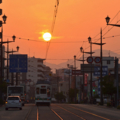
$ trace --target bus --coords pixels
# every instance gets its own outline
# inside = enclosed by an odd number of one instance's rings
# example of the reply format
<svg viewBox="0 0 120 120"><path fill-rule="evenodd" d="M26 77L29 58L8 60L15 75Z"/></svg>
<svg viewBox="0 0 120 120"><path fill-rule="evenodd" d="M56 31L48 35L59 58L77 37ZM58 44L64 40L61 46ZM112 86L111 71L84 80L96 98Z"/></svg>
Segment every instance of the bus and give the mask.
<svg viewBox="0 0 120 120"><path fill-rule="evenodd" d="M39 81L37 81L35 88L35 103L37 106L41 104L47 104L49 107L51 103L51 86L49 81L41 80Z"/></svg>
<svg viewBox="0 0 120 120"><path fill-rule="evenodd" d="M20 96L22 104L23 107L25 102L24 90L24 86L20 86L18 85L16 86L7 86L7 97L10 96Z"/></svg>

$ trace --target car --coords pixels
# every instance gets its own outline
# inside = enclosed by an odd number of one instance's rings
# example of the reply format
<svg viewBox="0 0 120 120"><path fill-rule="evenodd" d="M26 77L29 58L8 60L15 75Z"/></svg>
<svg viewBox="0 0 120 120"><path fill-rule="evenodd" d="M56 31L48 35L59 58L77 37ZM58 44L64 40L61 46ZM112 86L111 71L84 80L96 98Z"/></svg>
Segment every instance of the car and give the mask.
<svg viewBox="0 0 120 120"><path fill-rule="evenodd" d="M10 108L20 108L18 109L22 110L22 104L21 100L19 96L8 96L6 100L5 109L6 110L8 110Z"/></svg>
<svg viewBox="0 0 120 120"><path fill-rule="evenodd" d="M58 101L54 98L52 98L51 101L52 103L56 103Z"/></svg>

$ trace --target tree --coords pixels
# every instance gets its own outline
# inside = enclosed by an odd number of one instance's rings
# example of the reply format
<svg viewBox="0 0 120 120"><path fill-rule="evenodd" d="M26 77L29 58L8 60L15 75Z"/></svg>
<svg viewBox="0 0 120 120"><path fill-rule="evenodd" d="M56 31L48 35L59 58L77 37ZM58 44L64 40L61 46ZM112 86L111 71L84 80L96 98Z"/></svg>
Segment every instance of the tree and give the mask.
<svg viewBox="0 0 120 120"><path fill-rule="evenodd" d="M114 78L111 76L105 76L103 79L103 81L101 83L103 87L102 86L102 90L103 94L108 95L110 95L112 100L112 96L112 95L116 93L117 91L116 87L114 87Z"/></svg>
<svg viewBox="0 0 120 120"><path fill-rule="evenodd" d="M56 100L61 101L66 98L65 97L65 95L64 97L63 92L57 92L55 95Z"/></svg>
<svg viewBox="0 0 120 120"><path fill-rule="evenodd" d="M69 98L72 100L69 100L73 102L74 97L75 98L78 92L78 89L74 89L70 88L69 93ZM75 94L76 92L76 95Z"/></svg>
<svg viewBox="0 0 120 120"><path fill-rule="evenodd" d="M7 83L6 82L2 82L2 84L0 84L0 91L3 93L7 93Z"/></svg>

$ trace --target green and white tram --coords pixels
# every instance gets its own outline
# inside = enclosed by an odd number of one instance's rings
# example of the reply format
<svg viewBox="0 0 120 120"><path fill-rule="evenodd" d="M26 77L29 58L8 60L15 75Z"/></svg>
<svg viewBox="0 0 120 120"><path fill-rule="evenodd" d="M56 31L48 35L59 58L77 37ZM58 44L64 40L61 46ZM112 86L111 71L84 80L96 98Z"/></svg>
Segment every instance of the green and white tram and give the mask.
<svg viewBox="0 0 120 120"><path fill-rule="evenodd" d="M35 93L35 104L37 105L44 104L48 104L46 105L50 106L51 100L51 86L49 81L48 81L40 80L42 81L38 81L36 84Z"/></svg>

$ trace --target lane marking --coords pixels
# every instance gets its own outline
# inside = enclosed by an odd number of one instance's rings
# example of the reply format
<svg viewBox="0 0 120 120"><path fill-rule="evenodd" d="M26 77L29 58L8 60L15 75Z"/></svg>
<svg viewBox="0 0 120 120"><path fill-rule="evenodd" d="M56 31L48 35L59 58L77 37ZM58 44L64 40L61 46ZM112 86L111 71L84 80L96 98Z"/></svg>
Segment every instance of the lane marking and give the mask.
<svg viewBox="0 0 120 120"><path fill-rule="evenodd" d="M39 111L37 106L37 120L39 120Z"/></svg>
<svg viewBox="0 0 120 120"><path fill-rule="evenodd" d="M78 110L92 115L95 116L96 116L103 119L107 120L111 120L110 119L103 117L93 113L82 110L78 108L72 107L68 105L70 107Z"/></svg>
<svg viewBox="0 0 120 120"><path fill-rule="evenodd" d="M52 109L51 110L61 119L59 120L64 120Z"/></svg>
<svg viewBox="0 0 120 120"><path fill-rule="evenodd" d="M88 120L84 118L79 116L79 115L76 114L65 109L57 105L55 105L66 111L82 119L83 120Z"/></svg>

